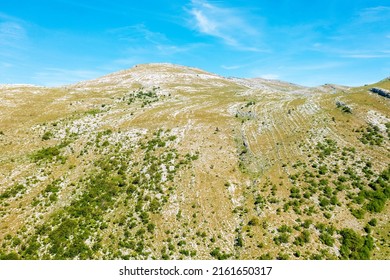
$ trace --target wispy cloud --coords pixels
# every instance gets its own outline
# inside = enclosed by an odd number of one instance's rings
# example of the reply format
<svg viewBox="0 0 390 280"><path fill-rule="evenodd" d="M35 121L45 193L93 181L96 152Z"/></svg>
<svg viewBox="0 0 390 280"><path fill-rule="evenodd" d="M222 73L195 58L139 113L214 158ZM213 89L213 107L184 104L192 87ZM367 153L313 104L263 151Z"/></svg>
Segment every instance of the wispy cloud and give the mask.
<svg viewBox="0 0 390 280"><path fill-rule="evenodd" d="M109 33L115 34L119 39L130 44L126 51L133 54L152 53L162 55L167 55L167 56L190 51L197 47L198 47L202 44L194 44L196 43L182 45L176 44L169 39L165 34L158 32L153 31L149 29L143 24L135 24L137 25L127 26L123 27L109 30Z"/></svg>
<svg viewBox="0 0 390 280"><path fill-rule="evenodd" d="M316 51L321 53L325 53L329 56L332 56L341 58L364 59L386 58L390 57L389 46L388 41L384 40L382 35L373 34L369 39L363 40L358 40L359 38L333 38L326 44L321 44L317 43L312 46L311 50ZM376 44L370 43L377 41L382 43ZM342 44L339 42L343 42L343 41L347 43Z"/></svg>
<svg viewBox="0 0 390 280"><path fill-rule="evenodd" d="M11 63L5 62L0 62L0 66L3 68L9 68L15 66Z"/></svg>
<svg viewBox="0 0 390 280"><path fill-rule="evenodd" d="M381 44L378 46L363 46L362 48L348 49L343 49L335 47L331 48L326 48L322 49L325 50L329 53L333 54L341 58L364 59L386 58L390 58L390 52L387 48L386 44Z"/></svg>
<svg viewBox="0 0 390 280"><path fill-rule="evenodd" d="M277 74L264 74L260 76L260 77L264 79L268 79L275 80L280 78L281 77Z"/></svg>
<svg viewBox="0 0 390 280"><path fill-rule="evenodd" d="M26 38L26 33L24 29L20 24L13 22L4 22L0 23L0 44L8 44L13 42L17 40L20 40Z"/></svg>
<svg viewBox="0 0 390 280"><path fill-rule="evenodd" d="M246 68L251 68L254 66L256 66L264 61L264 59L258 59L256 56L255 58L251 57L248 60L248 58L243 61L241 59L240 63L238 63L230 65L226 65L224 64L220 66L222 69L229 70L234 70Z"/></svg>
<svg viewBox="0 0 390 280"><path fill-rule="evenodd" d="M178 43L173 39L170 38L165 34L151 29L144 24L135 24L137 25L126 26L106 31L115 37L115 40L120 40L124 44L119 57L112 62L113 68L124 67L129 67L139 63L144 63L152 61L167 62L180 61L180 57L190 55L196 49L200 48L206 44L200 43Z"/></svg>
<svg viewBox="0 0 390 280"><path fill-rule="evenodd" d="M312 71L317 70L331 69L335 69L344 65L344 63L343 62L335 61L330 61L328 62L322 62L310 64L300 65L291 67L291 69L298 70Z"/></svg>
<svg viewBox="0 0 390 280"><path fill-rule="evenodd" d="M29 53L30 47L31 47L30 42L31 44L28 34L28 30L29 24L19 19L0 12L0 62L3 69L2 78L6 78L9 74L9 69L13 67L10 67L16 65L21 65L26 66L26 57Z"/></svg>
<svg viewBox="0 0 390 280"><path fill-rule="evenodd" d="M167 42L168 40L165 34L159 32L155 32L150 30L143 24L135 24L137 25L126 26L109 30L108 32L116 35L119 39L120 40L127 41L131 43L135 42L139 42L141 40L146 41L150 43L157 44L161 44L161 42Z"/></svg>
<svg viewBox="0 0 390 280"><path fill-rule="evenodd" d="M353 54L343 55L341 56L347 58L364 59L382 58L390 58L390 54L386 54L384 53L380 54L358 53L357 54Z"/></svg>
<svg viewBox="0 0 390 280"><path fill-rule="evenodd" d="M370 23L384 21L389 21L390 17L390 6L378 6L376 7L372 7L364 9L359 12L359 21L365 23Z"/></svg>
<svg viewBox="0 0 390 280"><path fill-rule="evenodd" d="M0 46L6 47L19 48L24 45L21 43L27 39L27 32L23 22L16 18L14 18L0 12Z"/></svg>
<svg viewBox="0 0 390 280"><path fill-rule="evenodd" d="M231 65L229 66L225 65L221 65L221 69L222 68L226 70L234 70L239 69L245 66L243 65Z"/></svg>
<svg viewBox="0 0 390 280"><path fill-rule="evenodd" d="M255 78L269 79L272 80L283 79L284 74L285 74L283 69L269 69L269 67L255 66L254 67L248 68L245 76L246 78L250 77Z"/></svg>
<svg viewBox="0 0 390 280"><path fill-rule="evenodd" d="M258 52L263 50L259 46L261 34L258 30L247 21L244 13L237 8L224 7L215 5L203 0L192 0L188 12L191 17L190 23L198 32L221 39L226 44L239 50Z"/></svg>

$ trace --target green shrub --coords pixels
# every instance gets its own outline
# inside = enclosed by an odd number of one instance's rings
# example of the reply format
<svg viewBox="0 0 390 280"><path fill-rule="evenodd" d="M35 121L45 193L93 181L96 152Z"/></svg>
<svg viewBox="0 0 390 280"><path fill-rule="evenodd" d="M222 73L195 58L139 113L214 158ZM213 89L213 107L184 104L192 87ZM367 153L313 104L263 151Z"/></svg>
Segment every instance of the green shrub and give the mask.
<svg viewBox="0 0 390 280"><path fill-rule="evenodd" d="M225 260L229 258L232 255L227 253L224 251L220 251L222 250L218 247L214 248L210 253L210 255L216 259L221 260Z"/></svg>
<svg viewBox="0 0 390 280"><path fill-rule="evenodd" d="M147 228L148 232L153 233L156 226L155 224L151 223L150 222L147 226Z"/></svg>
<svg viewBox="0 0 390 280"><path fill-rule="evenodd" d="M308 230L304 230L300 235L296 237L293 243L293 244L298 246L302 246L306 243L309 243L310 241L310 232Z"/></svg>
<svg viewBox="0 0 390 280"><path fill-rule="evenodd" d="M279 245L283 243L288 243L289 241L289 235L286 233L281 233L281 234L277 236L273 239L276 245Z"/></svg>
<svg viewBox="0 0 390 280"><path fill-rule="evenodd" d="M371 252L374 247L374 242L372 237L368 235L365 237L360 236L356 232L351 229L344 229L340 231L341 238L342 237L341 241L340 254L343 259L357 259L355 260L364 259L370 259Z"/></svg>
<svg viewBox="0 0 390 280"><path fill-rule="evenodd" d="M248 223L249 226L257 226L259 223L259 219L256 217L254 217L250 219Z"/></svg>
<svg viewBox="0 0 390 280"><path fill-rule="evenodd" d="M352 215L358 219L363 219L365 214L365 210L363 209L351 209L351 211Z"/></svg>
<svg viewBox="0 0 390 280"><path fill-rule="evenodd" d="M284 253L280 252L276 258L278 260L287 260L289 259L289 255Z"/></svg>
<svg viewBox="0 0 390 280"><path fill-rule="evenodd" d="M330 200L324 197L323 196L320 200L319 206L320 205L321 207L325 207L329 205L330 204Z"/></svg>
<svg viewBox="0 0 390 280"><path fill-rule="evenodd" d="M334 245L334 240L333 238L329 233L325 232L323 233L321 233L319 237L320 241L326 245L331 247L332 246Z"/></svg>
<svg viewBox="0 0 390 280"><path fill-rule="evenodd" d="M318 143L316 147L319 152L319 157L322 158L326 157L337 151L337 146L335 141L330 139L325 139L325 141L321 143Z"/></svg>
<svg viewBox="0 0 390 280"><path fill-rule="evenodd" d="M380 131L378 126L373 125L369 125L371 126L366 127L362 134L361 138L358 139L364 144L377 145L382 145L384 138Z"/></svg>
<svg viewBox="0 0 390 280"><path fill-rule="evenodd" d="M374 218L372 219L367 223L370 225L374 227L377 225L377 219Z"/></svg>
<svg viewBox="0 0 390 280"><path fill-rule="evenodd" d="M59 144L60 145L44 148L43 148L32 154L31 157L32 161L36 163L39 162L50 162L54 160L64 162L66 161L66 157L62 156L61 153L61 149L69 145L69 142L63 142Z"/></svg>
<svg viewBox="0 0 390 280"><path fill-rule="evenodd" d="M284 233L288 232L291 233L292 231L291 227L290 227L286 225L282 225L282 226L278 228L278 232Z"/></svg>
<svg viewBox="0 0 390 280"><path fill-rule="evenodd" d="M42 139L43 140L48 140L52 138L53 137L53 133L51 131L47 131L43 134Z"/></svg>
<svg viewBox="0 0 390 280"><path fill-rule="evenodd" d="M2 254L0 251L0 260L20 260L20 256L15 252L13 252L6 254Z"/></svg>
<svg viewBox="0 0 390 280"><path fill-rule="evenodd" d="M11 187L6 189L0 196L0 200L9 198L14 197L18 194L23 194L26 190L26 186L22 184L15 184L15 185Z"/></svg>
<svg viewBox="0 0 390 280"><path fill-rule="evenodd" d="M292 187L290 191L290 196L291 198L295 198L299 199L301 198L300 191L298 188L294 187Z"/></svg>
<svg viewBox="0 0 390 280"><path fill-rule="evenodd" d="M238 234L238 235L235 240L235 246L239 247L243 247L244 246L244 242L241 234Z"/></svg>

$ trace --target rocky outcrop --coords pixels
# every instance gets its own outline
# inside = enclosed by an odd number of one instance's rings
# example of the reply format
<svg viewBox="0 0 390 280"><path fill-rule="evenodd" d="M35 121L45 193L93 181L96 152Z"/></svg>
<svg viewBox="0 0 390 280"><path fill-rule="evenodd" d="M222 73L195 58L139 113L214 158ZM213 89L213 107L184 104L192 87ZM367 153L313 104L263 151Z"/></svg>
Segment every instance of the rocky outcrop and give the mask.
<svg viewBox="0 0 390 280"><path fill-rule="evenodd" d="M383 89L379 88L371 88L370 91L374 93L376 93L381 96L388 98L390 98L390 91L388 90Z"/></svg>

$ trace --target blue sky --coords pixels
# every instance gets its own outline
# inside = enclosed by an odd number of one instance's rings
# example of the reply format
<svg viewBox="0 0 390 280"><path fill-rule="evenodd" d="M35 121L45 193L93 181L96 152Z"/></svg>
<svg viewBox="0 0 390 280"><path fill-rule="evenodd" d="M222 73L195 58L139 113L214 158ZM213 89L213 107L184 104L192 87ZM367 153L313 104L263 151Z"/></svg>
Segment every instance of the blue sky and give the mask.
<svg viewBox="0 0 390 280"><path fill-rule="evenodd" d="M328 83L351 85L361 85L378 81L390 75L390 0L263 0L251 1L237 0L223 1L201 0L149 0L137 1L115 0L19 0L15 1L0 1L0 83L27 83L50 86L62 85L97 77L142 63L167 62L196 67L225 76L272 78L312 86Z"/></svg>

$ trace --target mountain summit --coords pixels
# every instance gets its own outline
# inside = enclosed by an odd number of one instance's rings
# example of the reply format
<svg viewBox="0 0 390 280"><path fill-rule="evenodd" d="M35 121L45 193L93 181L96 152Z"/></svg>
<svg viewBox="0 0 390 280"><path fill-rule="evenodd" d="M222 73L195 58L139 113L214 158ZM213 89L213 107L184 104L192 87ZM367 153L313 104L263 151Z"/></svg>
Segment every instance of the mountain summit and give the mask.
<svg viewBox="0 0 390 280"><path fill-rule="evenodd" d="M333 85L310 88L279 81L256 79L226 78L194 68L168 64L144 64L96 79L58 88L33 87L26 85L0 87L0 257L4 259L310 259L389 259L390 162L389 158L390 134L389 99L374 92L372 88L390 90L390 81L385 79L376 84L353 88Z"/></svg>

